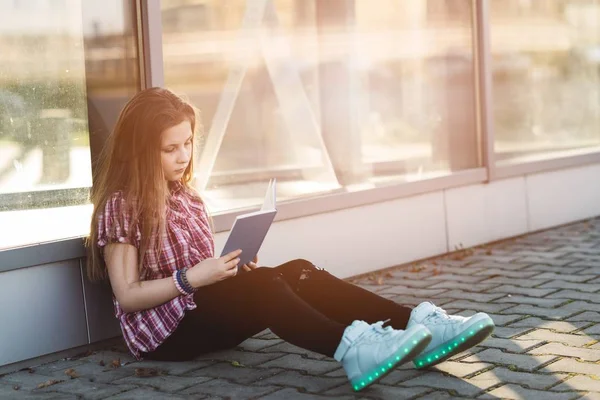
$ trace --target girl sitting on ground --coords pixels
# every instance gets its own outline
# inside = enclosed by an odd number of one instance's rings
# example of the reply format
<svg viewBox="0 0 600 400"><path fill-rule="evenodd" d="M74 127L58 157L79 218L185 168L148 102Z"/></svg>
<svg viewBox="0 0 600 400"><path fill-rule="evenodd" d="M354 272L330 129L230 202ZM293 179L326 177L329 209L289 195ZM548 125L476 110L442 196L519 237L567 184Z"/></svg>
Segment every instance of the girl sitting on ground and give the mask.
<svg viewBox="0 0 600 400"><path fill-rule="evenodd" d="M493 331L494 323L488 315L480 312L469 318L451 315L427 301L413 309L399 304L337 278L306 260L293 260L274 267L257 267L256 260L238 269L240 250L215 258L213 236L205 203L190 185L193 175L193 151L199 125L197 113L193 106L166 89L150 88L137 93L124 108L100 156L91 195L94 208L88 245L88 273L91 279L109 278L112 289L114 306L126 344L134 357L158 360L190 360L201 354L233 347L267 328L289 343L334 358L342 364L355 391L361 390L376 382L398 365L411 361L419 368L432 366L481 342Z"/></svg>

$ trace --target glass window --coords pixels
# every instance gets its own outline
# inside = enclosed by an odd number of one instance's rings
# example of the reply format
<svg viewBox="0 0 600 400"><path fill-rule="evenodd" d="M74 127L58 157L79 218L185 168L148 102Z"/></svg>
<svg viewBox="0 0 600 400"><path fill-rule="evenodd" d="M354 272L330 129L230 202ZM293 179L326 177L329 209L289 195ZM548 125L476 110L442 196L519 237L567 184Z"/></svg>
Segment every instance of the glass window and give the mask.
<svg viewBox="0 0 600 400"><path fill-rule="evenodd" d="M0 2L0 47L3 53L0 68L0 227L0 249L85 235L88 231L91 210L88 199L92 173L90 143L102 139L120 108L119 101L131 95L137 80L136 50L132 27L134 19L127 0L112 0L103 2L70 0L37 0L34 7L25 7L25 2Z"/></svg>
<svg viewBox="0 0 600 400"><path fill-rule="evenodd" d="M375 8L372 1L288 0L229 0L225 2L202 0L162 0L164 69L166 86L187 96L201 110L205 133L199 158L197 184L215 211L255 205L262 200L265 185L269 178L278 177L278 196L284 200L342 190L358 190L384 184L425 179L479 166L475 111L471 13L470 0L436 1L416 1L378 0ZM189 24L196 16L200 24Z"/></svg>
<svg viewBox="0 0 600 400"><path fill-rule="evenodd" d="M493 86L495 141L496 165L507 165L600 150L600 0L563 0L547 1L491 0L491 45L493 61Z"/></svg>

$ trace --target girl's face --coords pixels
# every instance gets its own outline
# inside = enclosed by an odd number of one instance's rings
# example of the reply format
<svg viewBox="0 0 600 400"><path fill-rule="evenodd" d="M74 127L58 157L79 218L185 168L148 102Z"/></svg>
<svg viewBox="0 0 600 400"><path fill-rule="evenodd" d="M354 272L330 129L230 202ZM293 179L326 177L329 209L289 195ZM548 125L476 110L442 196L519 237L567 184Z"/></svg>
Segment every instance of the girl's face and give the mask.
<svg viewBox="0 0 600 400"><path fill-rule="evenodd" d="M190 162L192 153L192 131L190 122L187 120L184 121L162 132L161 139L161 162L164 175L167 181L176 181L182 178L185 170L188 166Z"/></svg>

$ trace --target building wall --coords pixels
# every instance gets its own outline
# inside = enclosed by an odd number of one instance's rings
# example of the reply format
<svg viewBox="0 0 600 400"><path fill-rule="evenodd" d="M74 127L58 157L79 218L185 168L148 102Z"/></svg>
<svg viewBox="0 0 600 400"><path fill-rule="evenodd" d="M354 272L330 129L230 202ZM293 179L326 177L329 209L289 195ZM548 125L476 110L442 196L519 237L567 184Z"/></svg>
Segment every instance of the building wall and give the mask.
<svg viewBox="0 0 600 400"><path fill-rule="evenodd" d="M587 166L535 174L434 192L375 204L277 222L272 227L265 241L260 257L262 265L275 265L294 258L306 258L336 275L345 278L442 254L457 248L474 246L600 215L600 185L592 184L600 173L600 163ZM120 331L113 312L109 286L105 284L90 284L85 277L82 258L53 264L36 266L0 273L0 304L10 305L0 309L0 321L12 321L0 328L0 366L42 355L118 336ZM216 251L223 247L227 233L216 234Z"/></svg>

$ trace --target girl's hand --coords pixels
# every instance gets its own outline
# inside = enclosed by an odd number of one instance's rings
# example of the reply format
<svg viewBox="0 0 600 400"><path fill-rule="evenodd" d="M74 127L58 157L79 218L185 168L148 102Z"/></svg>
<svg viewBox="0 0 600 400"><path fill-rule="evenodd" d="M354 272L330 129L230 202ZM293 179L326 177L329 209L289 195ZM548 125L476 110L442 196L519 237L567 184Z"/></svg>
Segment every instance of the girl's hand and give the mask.
<svg viewBox="0 0 600 400"><path fill-rule="evenodd" d="M244 271L250 271L255 269L259 267L257 266L258 258L256 255L252 261L242 267Z"/></svg>
<svg viewBox="0 0 600 400"><path fill-rule="evenodd" d="M240 260L238 256L241 254L242 250L235 250L219 258L209 258L204 260L190 268L187 273L187 276L190 283L194 288L210 285L234 276L237 274L237 265Z"/></svg>

